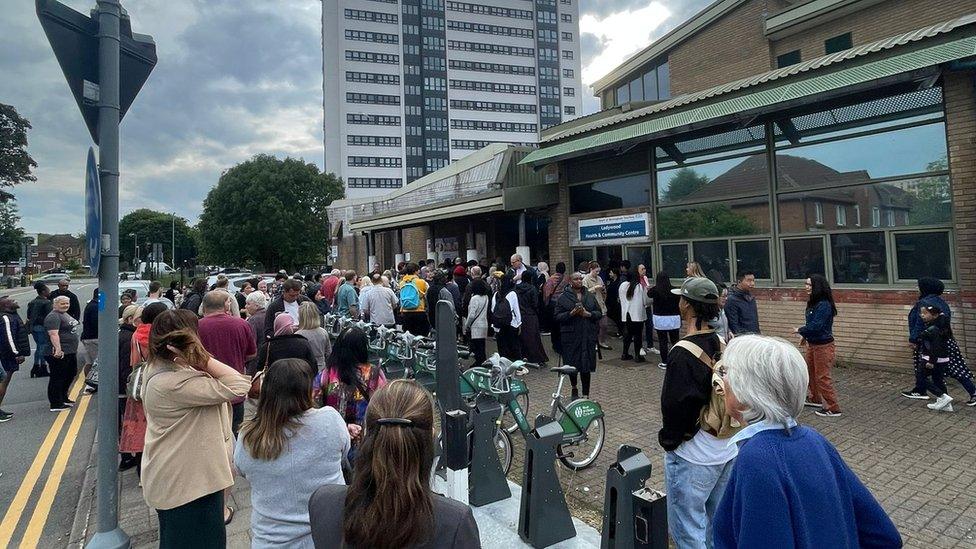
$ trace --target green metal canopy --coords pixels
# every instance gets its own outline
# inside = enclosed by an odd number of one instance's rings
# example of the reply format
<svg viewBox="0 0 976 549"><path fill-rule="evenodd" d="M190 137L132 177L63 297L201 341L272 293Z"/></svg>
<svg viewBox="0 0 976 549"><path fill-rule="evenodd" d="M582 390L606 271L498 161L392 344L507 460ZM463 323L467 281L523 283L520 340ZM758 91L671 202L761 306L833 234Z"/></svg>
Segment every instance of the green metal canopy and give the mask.
<svg viewBox="0 0 976 549"><path fill-rule="evenodd" d="M816 68L886 49L972 23L976 18L972 15L964 18L820 58L797 66L781 69L690 95L698 97L682 96L663 103L596 123L597 127L610 125L612 129L557 143L535 151L526 156L520 163L537 166L611 149L625 147L689 129L707 126L709 122L738 117L745 120L777 106L785 106L798 100L893 77L976 55L976 36L956 39L798 80L792 80L776 86L701 105L695 103L802 72L811 72ZM597 128L585 127L554 135L553 140ZM646 119L615 129L611 125L641 118Z"/></svg>

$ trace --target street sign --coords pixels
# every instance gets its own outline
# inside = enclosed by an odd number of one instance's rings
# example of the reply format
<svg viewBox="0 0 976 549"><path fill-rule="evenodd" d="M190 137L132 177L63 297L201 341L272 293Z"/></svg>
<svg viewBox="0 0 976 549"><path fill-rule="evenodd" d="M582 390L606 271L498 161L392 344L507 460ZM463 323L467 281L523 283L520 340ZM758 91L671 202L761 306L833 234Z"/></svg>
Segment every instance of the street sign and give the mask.
<svg viewBox="0 0 976 549"><path fill-rule="evenodd" d="M98 274L101 259L102 209L100 183L98 171L93 148L89 147L85 178L86 218L86 257L91 273Z"/></svg>
<svg viewBox="0 0 976 549"><path fill-rule="evenodd" d="M98 71L98 25L97 21L55 0L35 0L37 14L76 101L82 113L93 140L98 145L98 101L100 93ZM147 79L157 61L155 44L150 36L132 33L128 15L122 15L121 24L119 105L120 109L120 121Z"/></svg>

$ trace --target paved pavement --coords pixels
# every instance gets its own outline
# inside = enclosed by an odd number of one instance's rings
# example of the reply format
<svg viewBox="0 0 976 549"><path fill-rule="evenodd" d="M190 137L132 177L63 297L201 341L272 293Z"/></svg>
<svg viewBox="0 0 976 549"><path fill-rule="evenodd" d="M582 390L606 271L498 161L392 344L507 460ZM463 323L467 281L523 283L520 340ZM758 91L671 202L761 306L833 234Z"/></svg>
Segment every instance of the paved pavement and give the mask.
<svg viewBox="0 0 976 549"><path fill-rule="evenodd" d="M927 410L922 402L905 400L897 393L912 383L907 368L891 372L861 369L836 369L835 378L844 416L836 419L820 418L806 411L799 420L823 432L890 514L908 547L976 548L976 455L973 451L976 409L959 406L956 413L937 413ZM608 428L606 447L594 466L576 474L560 467L562 485L575 515L599 529L601 523L605 471L614 459L617 447L625 442L645 449L655 466L648 484L651 488L663 488L662 451L655 441L660 422L659 396L664 375L656 366L650 355L648 364L620 363L610 351L594 376L591 396L603 404ZM122 526L133 538L133 547L152 547L157 536L154 513L146 508L131 471L123 475L122 506ZM233 497L239 513L227 532L231 547L248 546L249 491L245 480L237 484ZM557 376L547 371L531 371L526 379L532 393L529 418L547 410ZM520 481L523 444L516 434L516 462L509 478ZM85 525L95 517L76 522L75 539L84 539ZM950 385L950 393L960 398L965 394L958 385Z"/></svg>
<svg viewBox="0 0 976 549"><path fill-rule="evenodd" d="M28 358L13 378L2 408L16 415L12 420L0 425L0 542L0 547L64 547L75 516L79 492L95 434L96 402L85 396L74 398L78 404L71 412L50 413L46 393L48 378L30 379L29 374L33 359ZM21 305L19 312L22 318L26 318L26 305L36 294L32 288L0 289L0 295L10 296ZM71 288L83 303L90 298L94 283L90 279L71 284ZM78 394L82 387L79 378L71 394Z"/></svg>

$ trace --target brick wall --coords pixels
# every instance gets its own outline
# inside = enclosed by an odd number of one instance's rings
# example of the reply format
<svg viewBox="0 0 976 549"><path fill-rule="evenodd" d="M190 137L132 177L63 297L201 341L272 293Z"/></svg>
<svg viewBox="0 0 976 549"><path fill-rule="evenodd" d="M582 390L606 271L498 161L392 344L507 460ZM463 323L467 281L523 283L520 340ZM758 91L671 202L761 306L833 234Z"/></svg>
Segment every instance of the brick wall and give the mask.
<svg viewBox="0 0 976 549"><path fill-rule="evenodd" d="M769 70L770 47L763 33L766 9L765 0L751 0L683 42L669 53L672 96L693 92Z"/></svg>
<svg viewBox="0 0 976 549"><path fill-rule="evenodd" d="M956 267L961 296L961 303L953 323L956 338L971 358L976 352L976 220L976 130L976 71L964 72L945 72L944 87L946 108L948 151L953 198Z"/></svg>
<svg viewBox="0 0 976 549"><path fill-rule="evenodd" d="M561 170L559 176L560 182L558 186L559 198L558 203L551 208L550 213L549 236L549 266L554 269L557 262L564 262L570 271L572 267L571 262L572 258L569 245L569 195L565 171ZM546 168L550 171L556 169L554 165Z"/></svg>
<svg viewBox="0 0 976 549"><path fill-rule="evenodd" d="M426 243L427 239L431 238L429 226L418 226L402 229L402 233L404 252L410 254L412 262L418 262L426 259L427 255L426 250Z"/></svg>
<svg viewBox="0 0 976 549"><path fill-rule="evenodd" d="M865 9L805 30L772 43L773 54L770 59L771 63L769 68L776 68L775 59L778 55L798 49L801 49L801 60L808 60L825 55L824 41L847 32L852 32L852 43L856 46L952 19L976 11L976 4L971 0L888 0Z"/></svg>

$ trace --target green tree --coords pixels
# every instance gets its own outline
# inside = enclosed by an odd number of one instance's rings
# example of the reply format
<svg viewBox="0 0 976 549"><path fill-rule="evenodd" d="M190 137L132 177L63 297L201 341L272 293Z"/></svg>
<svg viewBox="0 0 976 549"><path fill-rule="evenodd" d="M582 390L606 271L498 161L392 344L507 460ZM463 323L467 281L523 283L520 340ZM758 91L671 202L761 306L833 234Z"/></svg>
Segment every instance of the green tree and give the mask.
<svg viewBox="0 0 976 549"><path fill-rule="evenodd" d="M241 265L251 262L260 263L266 269L289 268L323 260L327 250L329 234L326 208L332 201L343 197L343 183L332 174L322 174L314 164L291 158L279 159L269 155L258 155L225 171L205 200L199 225L201 253L208 262L230 265Z"/></svg>
<svg viewBox="0 0 976 549"><path fill-rule="evenodd" d="M27 151L27 130L31 128L30 123L18 114L14 107L0 102L0 202L6 202L14 196L2 189L25 182L37 180L32 171L37 165Z"/></svg>
<svg viewBox="0 0 976 549"><path fill-rule="evenodd" d="M657 219L659 236L663 239L691 238L704 237L722 237L754 234L758 232L754 224L747 216L734 212L727 204L709 204L688 209L660 211Z"/></svg>
<svg viewBox="0 0 976 549"><path fill-rule="evenodd" d="M919 179L914 194L909 215L911 224L930 224L947 222L951 221L951 194L949 182L947 176L930 176ZM944 157L928 164L927 171L931 172L948 170L948 159Z"/></svg>
<svg viewBox="0 0 976 549"><path fill-rule="evenodd" d="M125 215L119 222L120 248L120 261L133 265L134 246L137 242L140 248L139 257L144 261L152 249L146 245L153 243L162 243L165 262L172 263L171 252L173 244L173 214L146 209L139 209ZM184 260L195 258L197 254L197 232L184 218L176 217L175 226L176 264L170 265L178 269Z"/></svg>
<svg viewBox="0 0 976 549"><path fill-rule="evenodd" d="M693 169L685 167L678 170L670 179L666 190L664 194L665 202L672 202L677 201L694 193L709 183L709 179L705 174L700 174Z"/></svg>
<svg viewBox="0 0 976 549"><path fill-rule="evenodd" d="M17 208L14 202L0 202L0 261L4 262L18 259L22 254L22 246L24 239L24 231L19 226L20 219Z"/></svg>

